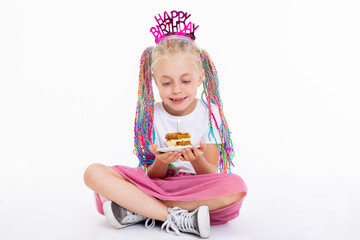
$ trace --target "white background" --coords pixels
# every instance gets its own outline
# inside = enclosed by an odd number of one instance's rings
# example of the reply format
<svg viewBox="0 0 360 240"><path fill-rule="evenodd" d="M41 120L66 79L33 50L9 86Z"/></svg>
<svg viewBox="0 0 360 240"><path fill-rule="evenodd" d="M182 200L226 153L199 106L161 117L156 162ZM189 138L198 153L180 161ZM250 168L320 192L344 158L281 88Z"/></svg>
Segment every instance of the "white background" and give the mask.
<svg viewBox="0 0 360 240"><path fill-rule="evenodd" d="M359 239L360 193L359 161L360 131L359 97L360 63L359 4L355 1L322 1L318 0L290 1L171 1L8 1L0 2L0 219L0 239L150 239L169 239L173 236L159 231L159 227L149 231L140 225L117 231L108 226L103 217L96 212L91 191L83 184L82 175L87 166L93 162L137 166L137 160L133 153L133 125L136 105L140 54L145 48L155 43L149 29L156 24L153 16L166 10L183 10L192 14L190 19L201 26L196 30L197 44L210 53L219 73L221 95L236 151L234 173L241 175L248 185L249 191L238 218L225 225L212 227L212 239L341 239ZM187 238L198 239L191 235L182 235Z"/></svg>

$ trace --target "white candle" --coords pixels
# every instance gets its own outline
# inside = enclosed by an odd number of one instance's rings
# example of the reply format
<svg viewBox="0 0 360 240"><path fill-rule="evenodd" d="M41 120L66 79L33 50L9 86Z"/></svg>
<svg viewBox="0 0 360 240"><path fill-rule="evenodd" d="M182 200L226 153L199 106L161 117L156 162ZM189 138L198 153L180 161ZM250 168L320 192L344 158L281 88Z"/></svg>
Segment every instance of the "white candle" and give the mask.
<svg viewBox="0 0 360 240"><path fill-rule="evenodd" d="M180 120L178 120L177 123L177 132L179 132L179 128Z"/></svg>

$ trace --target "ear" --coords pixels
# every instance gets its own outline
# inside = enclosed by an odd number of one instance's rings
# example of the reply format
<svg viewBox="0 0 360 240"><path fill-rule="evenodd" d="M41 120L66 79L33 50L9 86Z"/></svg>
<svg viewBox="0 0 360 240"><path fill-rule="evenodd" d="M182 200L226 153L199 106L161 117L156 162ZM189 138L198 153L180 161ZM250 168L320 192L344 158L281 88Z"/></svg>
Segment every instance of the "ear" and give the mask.
<svg viewBox="0 0 360 240"><path fill-rule="evenodd" d="M206 70L202 69L201 72L197 85L197 87L201 86L202 83L205 76L205 71Z"/></svg>

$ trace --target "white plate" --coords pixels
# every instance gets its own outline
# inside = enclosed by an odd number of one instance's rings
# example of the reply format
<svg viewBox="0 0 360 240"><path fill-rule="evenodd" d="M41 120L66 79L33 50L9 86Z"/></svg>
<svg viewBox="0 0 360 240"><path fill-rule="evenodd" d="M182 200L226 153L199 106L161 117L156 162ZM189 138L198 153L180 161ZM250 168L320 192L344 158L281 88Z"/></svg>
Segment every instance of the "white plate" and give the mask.
<svg viewBox="0 0 360 240"><path fill-rule="evenodd" d="M190 148L192 151L193 147L191 146L181 146L179 147L162 148L158 148L157 151L165 153L166 152L173 151L177 151L181 153L182 150L186 148Z"/></svg>

